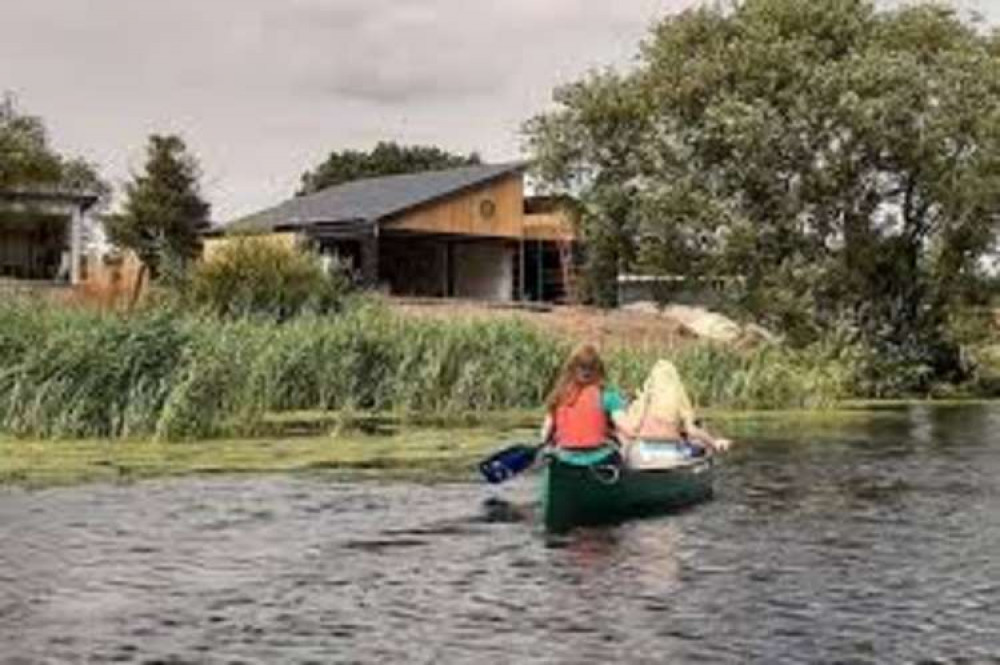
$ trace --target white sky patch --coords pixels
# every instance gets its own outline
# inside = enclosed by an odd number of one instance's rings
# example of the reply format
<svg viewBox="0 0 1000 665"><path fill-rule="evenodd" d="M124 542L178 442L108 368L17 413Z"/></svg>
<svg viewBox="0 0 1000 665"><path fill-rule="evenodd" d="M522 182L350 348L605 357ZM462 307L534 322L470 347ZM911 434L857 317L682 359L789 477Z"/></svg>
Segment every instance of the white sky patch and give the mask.
<svg viewBox="0 0 1000 665"><path fill-rule="evenodd" d="M17 93L22 110L44 117L58 149L92 159L119 190L129 171L141 167L149 133L180 132L203 165L205 193L213 204L213 218L220 222L278 202L295 191L301 172L319 163L332 150L369 148L379 140L434 144L458 152L478 151L488 162L521 158L520 124L548 106L553 87L598 66L627 66L654 18L698 4L698 0L311 0L175 0L159 3L136 0L1 0L0 5L0 89ZM1000 0L960 0L959 7L1000 19Z"/></svg>
<svg viewBox="0 0 1000 665"><path fill-rule="evenodd" d="M520 158L521 122L547 107L553 87L597 66L628 64L654 18L695 4L695 0L513 0L500 3L439 0L179 0L164 4L131 0L4 0L0 8L0 89L15 92L23 111L43 116L58 149L92 159L117 187L143 163L146 138L153 132L180 132L203 165L205 193L213 204L213 218L222 221L274 203L292 194L303 171L318 164L332 150L367 149L380 140L436 144L457 152L479 151L488 162Z"/></svg>

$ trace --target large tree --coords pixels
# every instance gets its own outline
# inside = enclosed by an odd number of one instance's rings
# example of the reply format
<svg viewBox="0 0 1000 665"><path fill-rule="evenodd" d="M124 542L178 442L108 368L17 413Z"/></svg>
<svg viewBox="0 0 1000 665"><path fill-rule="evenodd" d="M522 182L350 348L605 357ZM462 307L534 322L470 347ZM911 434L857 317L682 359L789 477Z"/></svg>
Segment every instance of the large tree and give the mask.
<svg viewBox="0 0 1000 665"><path fill-rule="evenodd" d="M152 135L147 146L147 160L142 173L135 174L125 187L125 199L120 212L106 217L105 226L109 238L114 245L134 251L149 274L157 275L163 261L184 262L196 255L200 246L199 233L209 225L210 204L202 198L199 184L200 170L197 160L189 153L183 140L175 135Z"/></svg>
<svg viewBox="0 0 1000 665"><path fill-rule="evenodd" d="M955 369L957 357L948 337L947 319L976 295L985 257L994 253L1000 198L1000 41L943 5L923 5L880 11L870 0L747 0L727 6L706 6L666 18L654 26L633 71L595 73L556 92L557 109L532 119L525 128L545 182L577 191L585 203L584 235L597 241L590 268L601 283L625 267L692 275L738 276L745 280L738 304L757 317L790 333L794 341L809 342L836 324L882 355L921 369L914 383Z"/></svg>
<svg viewBox="0 0 1000 665"><path fill-rule="evenodd" d="M84 159L62 155L51 146L45 125L41 118L23 113L18 108L15 97L11 94L5 94L0 100L0 189L43 187L84 191L106 198L110 193L110 186L100 178L95 167Z"/></svg>
<svg viewBox="0 0 1000 665"><path fill-rule="evenodd" d="M448 152L438 147L414 145L400 145L394 142L380 142L370 151L345 150L331 152L325 161L312 170L302 174L299 195L309 194L331 186L363 178L402 174L479 164L481 160L478 154L461 155Z"/></svg>

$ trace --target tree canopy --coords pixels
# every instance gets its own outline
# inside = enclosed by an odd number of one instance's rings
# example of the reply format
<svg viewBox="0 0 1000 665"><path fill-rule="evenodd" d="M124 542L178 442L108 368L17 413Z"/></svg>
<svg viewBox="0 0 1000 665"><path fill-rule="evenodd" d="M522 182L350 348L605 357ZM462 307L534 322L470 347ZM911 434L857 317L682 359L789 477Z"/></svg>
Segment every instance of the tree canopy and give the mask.
<svg viewBox="0 0 1000 665"><path fill-rule="evenodd" d="M147 146L147 160L142 173L135 174L125 187L125 199L120 213L107 216L105 226L109 238L116 246L133 250L145 266L155 275L163 260L183 262L195 256L200 247L199 232L209 225L210 204L202 198L199 184L200 170L197 160L189 153L183 140L177 135L152 135Z"/></svg>
<svg viewBox="0 0 1000 665"><path fill-rule="evenodd" d="M105 200L110 193L110 186L101 179L93 165L81 158L63 156L51 146L45 125L41 118L20 112L13 94L6 94L0 100L0 189L32 187L47 187L80 191L97 194Z"/></svg>
<svg viewBox="0 0 1000 665"><path fill-rule="evenodd" d="M314 169L304 173L301 178L301 185L298 195L309 194L334 185L365 178L412 173L478 164L482 161L477 154L461 155L448 152L438 147L414 145L400 145L394 142L379 142L370 152L349 150L331 152L325 161Z"/></svg>
<svg viewBox="0 0 1000 665"><path fill-rule="evenodd" d="M957 359L946 322L957 309L976 298L986 258L995 253L1000 194L1000 41L946 6L927 4L881 11L870 0L747 0L727 6L705 6L665 18L653 26L633 70L596 72L555 92L556 109L529 120L526 131L541 179L550 186L575 191L584 202L583 235L592 245L588 269L593 284L608 284L622 268L687 275L737 276L744 281L735 305L806 344L836 326L885 356L899 358L929 377L955 370Z"/></svg>

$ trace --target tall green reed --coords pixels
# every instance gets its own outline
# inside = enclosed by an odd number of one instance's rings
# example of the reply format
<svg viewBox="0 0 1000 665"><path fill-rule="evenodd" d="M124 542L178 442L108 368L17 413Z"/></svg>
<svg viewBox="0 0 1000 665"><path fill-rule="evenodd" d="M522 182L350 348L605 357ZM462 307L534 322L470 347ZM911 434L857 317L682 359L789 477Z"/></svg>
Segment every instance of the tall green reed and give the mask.
<svg viewBox="0 0 1000 665"><path fill-rule="evenodd" d="M349 410L388 411L400 415L443 416L540 407L571 344L522 322L508 320L472 321L433 321L401 317L377 305L364 301L334 316L305 315L282 322L248 318L232 320L158 308L125 315L92 312L33 301L0 302L0 431L33 437L157 437L166 440L255 433L268 413L305 410ZM690 345L669 353L699 405L738 408L826 407L844 394L848 374L829 354L797 352L771 346L746 353L712 345ZM614 350L606 353L611 381L626 389L636 389L661 351L651 348Z"/></svg>

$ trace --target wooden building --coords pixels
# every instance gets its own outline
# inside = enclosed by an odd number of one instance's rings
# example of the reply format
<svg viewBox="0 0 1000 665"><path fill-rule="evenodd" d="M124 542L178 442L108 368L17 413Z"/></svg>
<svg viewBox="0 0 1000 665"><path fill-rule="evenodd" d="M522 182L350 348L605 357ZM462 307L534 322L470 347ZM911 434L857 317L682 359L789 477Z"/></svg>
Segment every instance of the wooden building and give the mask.
<svg viewBox="0 0 1000 665"><path fill-rule="evenodd" d="M567 300L573 297L573 225L565 210L545 200L526 199L524 192L524 163L472 166L413 174L366 179L327 188L314 194L298 197L225 225L209 234L217 237L238 234L288 234L346 262L362 282L395 295L425 297L450 297L489 300ZM211 252L214 239L207 240L206 251Z"/></svg>

